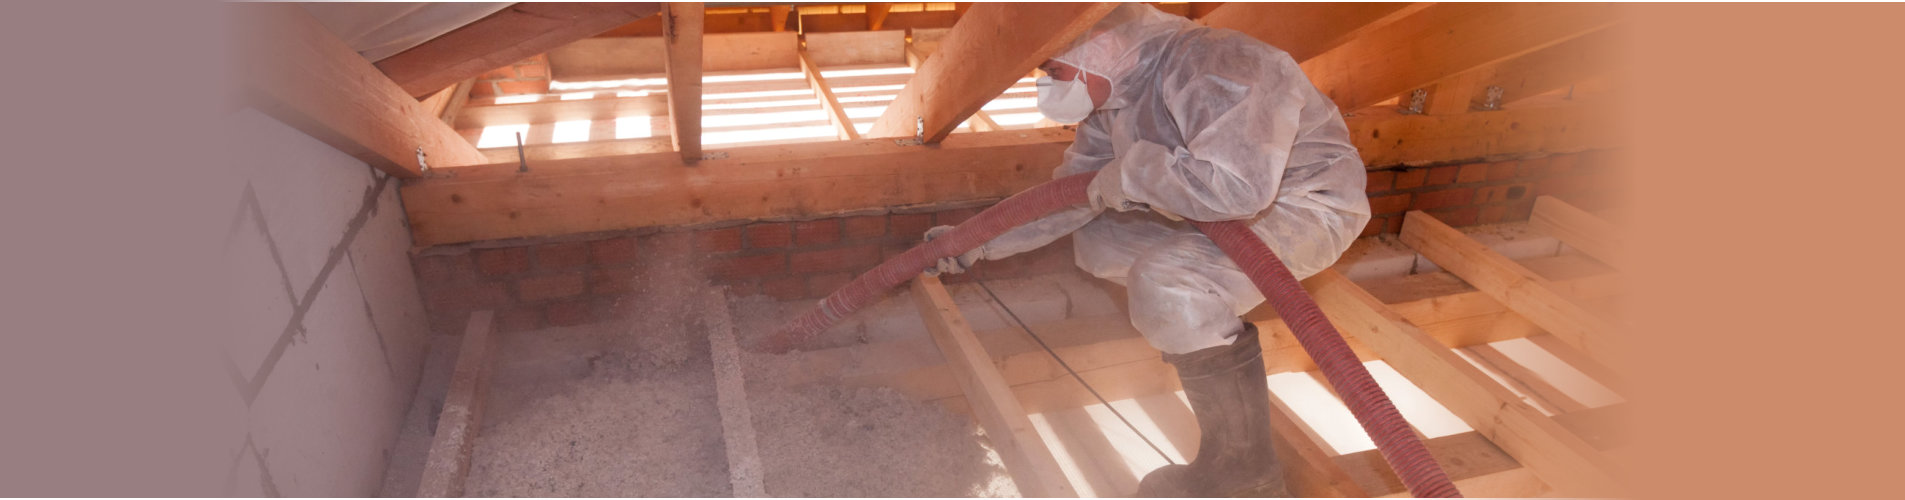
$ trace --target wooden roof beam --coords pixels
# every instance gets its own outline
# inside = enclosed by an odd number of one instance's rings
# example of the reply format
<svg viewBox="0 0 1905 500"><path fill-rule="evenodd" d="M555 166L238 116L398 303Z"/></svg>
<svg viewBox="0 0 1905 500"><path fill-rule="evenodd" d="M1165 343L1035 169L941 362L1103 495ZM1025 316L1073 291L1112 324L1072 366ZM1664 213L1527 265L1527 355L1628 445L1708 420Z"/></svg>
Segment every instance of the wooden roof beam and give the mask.
<svg viewBox="0 0 1905 500"><path fill-rule="evenodd" d="M1466 71L1542 49L1606 27L1618 21L1618 7L1608 4L1504 4L1438 3L1381 27L1364 32L1308 60L1300 59L1303 71L1320 90L1344 110L1357 110Z"/></svg>
<svg viewBox="0 0 1905 500"><path fill-rule="evenodd" d="M1198 23L1210 27L1237 30L1285 51L1296 61L1302 62L1335 47L1364 32L1381 27L1426 8L1430 4L1422 3L1251 3L1232 2L1221 4L1198 18Z"/></svg>
<svg viewBox="0 0 1905 500"><path fill-rule="evenodd" d="M1426 334L1357 285L1333 270L1326 270L1303 283L1339 330L1351 335L1460 418L1565 496L1622 496L1614 465L1589 443L1529 405L1435 339Z"/></svg>
<svg viewBox="0 0 1905 500"><path fill-rule="evenodd" d="M1429 95L1424 114L1451 114L1487 109L1491 101L1496 109L1609 73L1617 64L1617 45L1628 31L1617 25L1501 62L1459 73L1429 87ZM1499 88L1500 96L1489 97L1489 87Z"/></svg>
<svg viewBox="0 0 1905 500"><path fill-rule="evenodd" d="M1041 63L1064 48L1117 5L1113 3L1053 3L1023 4L987 3L972 6L940 43L939 49L923 65L868 132L867 137L918 137L927 144L940 142L971 115Z"/></svg>
<svg viewBox="0 0 1905 500"><path fill-rule="evenodd" d="M421 177L426 164L430 167L451 167L487 163L481 153L429 109L381 73L305 11L293 4L249 4L232 6L245 21L239 23L239 63L233 67L243 87L246 103L333 147L400 179Z"/></svg>
<svg viewBox="0 0 1905 500"><path fill-rule="evenodd" d="M657 3L532 3L519 3L412 48L377 62L376 66L412 96L420 97L438 89L575 41L584 39L656 13L662 6Z"/></svg>
<svg viewBox="0 0 1905 500"><path fill-rule="evenodd" d="M921 275L912 282L912 295L921 313L931 337L947 361L946 365L965 393L973 415L985 430L988 440L1019 488L1028 497L1078 497L1077 493L1064 475L1055 458L1032 424L1025 411L983 346L974 335L952 298L937 277Z"/></svg>
<svg viewBox="0 0 1905 500"><path fill-rule="evenodd" d="M1395 109L1374 108L1358 112L1346 119L1353 145L1357 147L1365 164L1370 167L1422 164L1573 152L1619 145L1618 126L1614 107L1584 103L1567 103L1553 105L1527 106L1499 111L1437 115L1403 114Z"/></svg>
<svg viewBox="0 0 1905 500"><path fill-rule="evenodd" d="M1567 298L1553 283L1421 211L1410 211L1405 216L1399 239L1433 262L1454 274L1517 313L1601 363L1614 367L1624 366L1615 361L1622 357L1610 335L1615 334L1610 326Z"/></svg>
<svg viewBox="0 0 1905 500"><path fill-rule="evenodd" d="M702 113L703 25L705 10L702 3L669 3L663 9L663 38L668 91L668 110L672 126L671 137L676 150L686 164L695 164L702 157L701 130Z"/></svg>

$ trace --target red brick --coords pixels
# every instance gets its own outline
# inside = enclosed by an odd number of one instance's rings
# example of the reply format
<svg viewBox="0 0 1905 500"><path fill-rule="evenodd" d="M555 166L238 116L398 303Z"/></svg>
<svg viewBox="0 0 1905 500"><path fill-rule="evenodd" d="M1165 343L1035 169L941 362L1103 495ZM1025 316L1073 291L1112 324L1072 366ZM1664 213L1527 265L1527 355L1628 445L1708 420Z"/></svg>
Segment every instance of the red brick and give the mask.
<svg viewBox="0 0 1905 500"><path fill-rule="evenodd" d="M1367 237L1381 234L1386 226L1390 217L1378 217L1370 220L1358 237Z"/></svg>
<svg viewBox="0 0 1905 500"><path fill-rule="evenodd" d="M1524 160L1517 162L1517 177L1526 178L1530 179L1544 177L1549 174L1552 163L1552 158L1537 158L1539 159Z"/></svg>
<svg viewBox="0 0 1905 500"><path fill-rule="evenodd" d="M591 262L598 266L609 265L622 265L634 263L638 254L637 239L631 236L590 242Z"/></svg>
<svg viewBox="0 0 1905 500"><path fill-rule="evenodd" d="M1372 214L1381 214L1398 213L1406 211L1410 206L1412 196L1408 193L1374 197L1369 199Z"/></svg>
<svg viewBox="0 0 1905 500"><path fill-rule="evenodd" d="M891 229L890 235L908 242L918 242L923 240L924 232L934 226L932 214L894 214L887 217Z"/></svg>
<svg viewBox="0 0 1905 500"><path fill-rule="evenodd" d="M1476 224L1479 212L1479 207L1470 206L1440 211L1431 212L1437 219L1451 226L1470 226Z"/></svg>
<svg viewBox="0 0 1905 500"><path fill-rule="evenodd" d="M549 92L550 85L550 81L546 79L541 79L537 80L505 80L493 82L499 92L505 94L545 94Z"/></svg>
<svg viewBox="0 0 1905 500"><path fill-rule="evenodd" d="M547 66L540 64L525 64L519 63L513 67L520 78L549 78Z"/></svg>
<svg viewBox="0 0 1905 500"><path fill-rule="evenodd" d="M1410 169L1397 172L1394 182L1394 189L1399 190L1410 189L1423 186L1427 177L1428 169Z"/></svg>
<svg viewBox="0 0 1905 500"><path fill-rule="evenodd" d="M585 289L585 280L582 272L568 272L546 276L529 277L518 280L516 287L518 297L522 302L529 303L541 302L546 300L570 297L581 295Z"/></svg>
<svg viewBox="0 0 1905 500"><path fill-rule="evenodd" d="M872 267L880 262L880 247L876 245L864 244L855 246L796 253L790 256L788 269L792 272L801 274L864 270Z"/></svg>
<svg viewBox="0 0 1905 500"><path fill-rule="evenodd" d="M552 326L571 326L589 323L594 320L592 308L588 301L576 300L569 300L549 304L545 310L548 323Z"/></svg>
<svg viewBox="0 0 1905 500"><path fill-rule="evenodd" d="M535 248L536 267L540 270L563 270L583 267L588 264L589 256L588 244L584 242L549 243Z"/></svg>
<svg viewBox="0 0 1905 500"><path fill-rule="evenodd" d="M1472 202L1475 192L1474 188L1453 188L1416 194L1411 206L1411 210L1430 210L1469 204Z"/></svg>
<svg viewBox="0 0 1905 500"><path fill-rule="evenodd" d="M823 220L800 222L794 225L795 244L803 246L838 242L841 238L841 221L837 219L825 219Z"/></svg>
<svg viewBox="0 0 1905 500"><path fill-rule="evenodd" d="M1366 191L1372 193L1380 192L1390 190L1393 186L1396 176L1396 171L1373 171L1367 172Z"/></svg>
<svg viewBox="0 0 1905 500"><path fill-rule="evenodd" d="M1391 217L1387 219L1382 232L1385 234L1399 234L1403 221L1403 217Z"/></svg>
<svg viewBox="0 0 1905 500"><path fill-rule="evenodd" d="M1483 224L1491 224L1503 222L1505 221L1510 207L1506 205L1493 205L1480 208L1478 219L1478 223Z"/></svg>
<svg viewBox="0 0 1905 500"><path fill-rule="evenodd" d="M413 266L419 282L424 284L465 282L474 279L475 275L470 254L424 256L413 259Z"/></svg>
<svg viewBox="0 0 1905 500"><path fill-rule="evenodd" d="M472 283L427 289L428 308L432 311L456 314L464 314L478 310L496 310L508 306L511 302L503 284L498 282Z"/></svg>
<svg viewBox="0 0 1905 500"><path fill-rule="evenodd" d="M842 220L844 237L849 240L857 240L884 236L886 232L886 216L857 216L855 217L847 217Z"/></svg>
<svg viewBox="0 0 1905 500"><path fill-rule="evenodd" d="M535 330L544 327L543 316L539 308L527 307L518 307L496 312L495 320L497 331L506 333Z"/></svg>
<svg viewBox="0 0 1905 500"><path fill-rule="evenodd" d="M473 251L474 260L479 271L482 275L497 276L509 275L522 272L527 270L529 266L527 248L521 247L514 248L478 249Z"/></svg>
<svg viewBox="0 0 1905 500"><path fill-rule="evenodd" d="M742 246L742 228L738 227L696 231L693 236L693 247L699 252L731 252L740 250Z"/></svg>
<svg viewBox="0 0 1905 500"><path fill-rule="evenodd" d="M718 279L729 280L739 278L747 278L782 275L786 270L786 257L781 253L729 257L715 260L709 264L710 275Z"/></svg>
<svg viewBox="0 0 1905 500"><path fill-rule="evenodd" d="M1489 164L1483 164L1479 163L1461 166L1457 174L1456 183L1467 183L1482 182L1488 180L1489 172Z"/></svg>
<svg viewBox="0 0 1905 500"><path fill-rule="evenodd" d="M968 208L938 212L936 215L936 225L956 225L972 217L980 212L981 208Z"/></svg>
<svg viewBox="0 0 1905 500"><path fill-rule="evenodd" d="M820 299L843 287L857 276L851 273L834 273L830 274L814 275L808 277L807 284L810 298Z"/></svg>
<svg viewBox="0 0 1905 500"><path fill-rule="evenodd" d="M1516 178L1519 170L1517 162L1511 161L1505 161L1488 164L1487 177L1487 181L1498 181Z"/></svg>
<svg viewBox="0 0 1905 500"><path fill-rule="evenodd" d="M591 295L601 296L621 294L635 291L636 270L632 268L620 268L618 269L597 269L592 272L589 281L589 291Z"/></svg>
<svg viewBox="0 0 1905 500"><path fill-rule="evenodd" d="M1431 186L1437 185L1450 184L1455 182L1459 173L1459 168L1455 166L1446 166L1442 167L1436 167L1428 170L1428 174L1423 184Z"/></svg>
<svg viewBox="0 0 1905 500"><path fill-rule="evenodd" d="M493 82L487 81L478 81L472 86L471 93L471 97L481 98L482 97L490 97L498 95Z"/></svg>
<svg viewBox="0 0 1905 500"><path fill-rule="evenodd" d="M799 276L785 276L763 280L760 285L762 293L778 300L794 300L807 298L808 294L805 277Z"/></svg>
<svg viewBox="0 0 1905 500"><path fill-rule="evenodd" d="M1486 186L1478 188L1475 203L1481 204L1520 200L1533 198L1529 194L1532 190L1532 183L1521 183L1493 186Z"/></svg>
<svg viewBox="0 0 1905 500"><path fill-rule="evenodd" d="M790 246L794 240L790 223L780 222L772 223L758 223L745 226L746 248L778 248Z"/></svg>

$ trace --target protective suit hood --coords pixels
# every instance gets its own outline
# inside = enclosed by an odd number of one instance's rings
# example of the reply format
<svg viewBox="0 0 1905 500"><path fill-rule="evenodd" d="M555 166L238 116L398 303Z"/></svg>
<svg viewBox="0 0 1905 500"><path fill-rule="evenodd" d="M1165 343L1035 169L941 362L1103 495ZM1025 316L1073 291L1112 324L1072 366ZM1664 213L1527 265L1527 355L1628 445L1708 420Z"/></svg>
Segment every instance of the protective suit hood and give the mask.
<svg viewBox="0 0 1905 500"><path fill-rule="evenodd" d="M1114 9L1071 43L1070 47L1050 59L1078 67L1088 72L1106 77L1111 83L1111 93L1105 104L1097 109L1119 109L1129 103L1136 87L1122 81L1127 77L1140 72L1142 66L1156 61L1145 61L1139 49L1145 44L1199 26L1185 18L1168 14L1138 3L1125 3Z"/></svg>

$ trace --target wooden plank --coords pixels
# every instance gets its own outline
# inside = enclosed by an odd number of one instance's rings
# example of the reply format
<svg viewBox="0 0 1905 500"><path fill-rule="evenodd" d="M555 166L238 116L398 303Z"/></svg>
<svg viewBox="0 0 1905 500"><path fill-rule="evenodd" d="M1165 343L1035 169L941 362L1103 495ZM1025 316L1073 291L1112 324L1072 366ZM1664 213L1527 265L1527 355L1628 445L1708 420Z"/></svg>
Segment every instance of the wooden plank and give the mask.
<svg viewBox="0 0 1905 500"><path fill-rule="evenodd" d="M1618 267L1624 263L1623 246L1617 229L1606 221L1553 197L1544 195L1537 197L1529 223L1530 227L1553 236L1569 246L1611 265Z"/></svg>
<svg viewBox="0 0 1905 500"><path fill-rule="evenodd" d="M1029 419L982 345L973 334L948 293L936 277L922 275L913 282L913 295L934 341L948 361L947 365L966 393L974 415L986 432L987 438L1021 491L1029 497L1077 497L1076 493Z"/></svg>
<svg viewBox="0 0 1905 500"><path fill-rule="evenodd" d="M788 5L774 5L769 7L771 30L775 32L782 32L786 31L786 26L792 7Z"/></svg>
<svg viewBox="0 0 1905 500"><path fill-rule="evenodd" d="M1549 353L1604 386L1617 393L1626 393L1629 386L1623 377L1599 362L1589 358L1557 338L1550 334L1528 336L1529 340Z"/></svg>
<svg viewBox="0 0 1905 500"><path fill-rule="evenodd" d="M866 3L864 6L869 31L880 31L892 8L890 3Z"/></svg>
<svg viewBox="0 0 1905 500"><path fill-rule="evenodd" d="M1005 130L983 110L974 112L969 122L972 132L991 132ZM905 48L905 59L907 64L917 71L928 56L921 53L913 44L909 43Z"/></svg>
<svg viewBox="0 0 1905 500"><path fill-rule="evenodd" d="M684 169L681 156L669 153L546 161L519 175L514 161L443 171L402 187L404 206L418 246L530 236L542 236L776 217L814 217L860 211L873 207L901 207L1001 199L1050 179L1050 167L1058 163L1072 136L1070 131L1052 129L958 135L935 148L899 145L888 139L743 147L722 150L728 157L701 161L695 169Z"/></svg>
<svg viewBox="0 0 1905 500"><path fill-rule="evenodd" d="M827 114L829 121L836 127L840 140L861 140L860 135L833 92L820 70L810 58L804 49L799 55L802 69L809 84L814 90L823 109Z"/></svg>
<svg viewBox="0 0 1905 500"><path fill-rule="evenodd" d="M671 137L676 150L687 164L697 163L702 155L701 136L702 65L702 25L704 10L701 3L670 3L663 7L665 55L668 89L668 109L672 127Z"/></svg>
<svg viewBox="0 0 1905 500"><path fill-rule="evenodd" d="M1500 302L1505 306L1593 358L1611 366L1621 365L1609 360L1621 358L1609 336L1614 332L1608 325L1568 299L1548 280L1521 266L1421 211L1410 211L1406 215L1399 239L1430 260Z"/></svg>
<svg viewBox="0 0 1905 500"><path fill-rule="evenodd" d="M1496 102L1497 109L1609 73L1618 64L1619 44L1628 34L1620 24L1504 61L1456 74L1434 85L1426 114L1450 114L1482 109L1487 100L1487 88L1498 87L1501 93Z"/></svg>
<svg viewBox="0 0 1905 500"><path fill-rule="evenodd" d="M1551 492L1548 486L1521 464L1479 433L1467 432L1425 440L1424 444L1443 466L1446 473L1464 495L1473 498L1521 498L1543 496ZM1376 449L1334 457L1337 464L1370 496L1409 498L1409 492Z"/></svg>
<svg viewBox="0 0 1905 500"><path fill-rule="evenodd" d="M1372 496L1358 485L1328 453L1321 442L1303 428L1303 422L1290 407L1272 392L1268 397L1272 406L1271 422L1276 443L1276 451L1290 492L1299 498L1335 497L1362 498Z"/></svg>
<svg viewBox="0 0 1905 500"><path fill-rule="evenodd" d="M1549 414L1561 414L1588 409L1586 405L1579 403L1549 384L1532 371L1520 365L1498 350L1487 344L1480 344L1459 349L1475 359L1487 371L1492 371L1501 377L1501 381L1526 397L1525 401Z"/></svg>
<svg viewBox="0 0 1905 500"><path fill-rule="evenodd" d="M481 427L490 368L490 348L493 331L493 311L478 311L471 314L461 341L457 359L416 496L433 498L462 496L476 437Z"/></svg>
<svg viewBox="0 0 1905 500"><path fill-rule="evenodd" d="M717 400L733 496L743 498L759 498L768 496L764 486L764 470L758 450L752 414L748 402L740 350L731 321L728 304L724 292L703 292L700 306L710 344Z"/></svg>
<svg viewBox="0 0 1905 500"><path fill-rule="evenodd" d="M642 37L608 37L583 40L549 51L552 74L558 81L579 81L624 78L661 74L665 72L665 38L658 36ZM799 34L792 32L724 33L703 32L703 72L784 69L798 67L797 52L799 48Z"/></svg>
<svg viewBox="0 0 1905 500"><path fill-rule="evenodd" d="M528 145L520 152L527 162L540 168L544 162L551 161L624 155L640 155L660 153L672 153L674 149L671 139L665 135L654 137L613 140L595 140L584 142ZM516 164L519 154L515 147L481 149L490 164Z"/></svg>
<svg viewBox="0 0 1905 500"><path fill-rule="evenodd" d="M421 101L421 105L429 115L441 116L446 110L452 100L457 86L452 85L437 92L430 94L431 95Z"/></svg>
<svg viewBox="0 0 1905 500"><path fill-rule="evenodd" d="M813 63L823 67L880 64L900 64L906 62L906 31L866 31L860 32L813 33L805 35L804 53Z"/></svg>
<svg viewBox="0 0 1905 500"><path fill-rule="evenodd" d="M935 56L927 60L872 127L867 137L920 137L923 142L938 143L975 112L1052 55L1061 50L1117 5L1110 3L1051 3L1029 4L986 3L973 6L943 39Z"/></svg>
<svg viewBox="0 0 1905 500"><path fill-rule="evenodd" d="M654 14L661 8L659 3L519 3L376 63L376 67L412 96L420 96L426 93L565 45Z"/></svg>
<svg viewBox="0 0 1905 500"><path fill-rule="evenodd" d="M1368 31L1308 60L1299 59L1304 72L1319 89L1344 110L1357 110L1417 88L1428 86L1458 73L1526 54L1611 25L1618 20L1616 7L1609 4L1500 4L1438 3L1378 29Z"/></svg>
<svg viewBox="0 0 1905 500"><path fill-rule="evenodd" d="M245 4L232 6L243 21L234 23L240 42L236 44L240 63L234 66L246 103L353 157L394 176L405 178L421 177L425 164L432 168L483 164L484 157L445 123L295 4Z"/></svg>
<svg viewBox="0 0 1905 500"><path fill-rule="evenodd" d="M1551 105L1531 106L1492 112L1427 115L1400 114L1396 109L1373 108L1356 112L1345 120L1350 130L1352 143L1359 151L1365 164L1372 168L1477 160L1482 161L1565 153L1617 146L1621 142L1615 106L1592 103L1558 103Z"/></svg>
<svg viewBox="0 0 1905 500"><path fill-rule="evenodd" d="M1352 335L1407 378L1562 494L1573 496L1618 496L1622 493L1613 464L1589 444L1527 404L1512 393L1340 274L1329 269L1305 281L1305 286L1338 329Z"/></svg>
<svg viewBox="0 0 1905 500"><path fill-rule="evenodd" d="M1299 3L1295 2L1263 3L1228 2L1217 7L1198 19L1199 24L1216 28L1237 30L1289 53L1295 61L1302 62L1342 44L1357 35L1371 29L1380 27L1425 8L1428 4L1396 3Z"/></svg>

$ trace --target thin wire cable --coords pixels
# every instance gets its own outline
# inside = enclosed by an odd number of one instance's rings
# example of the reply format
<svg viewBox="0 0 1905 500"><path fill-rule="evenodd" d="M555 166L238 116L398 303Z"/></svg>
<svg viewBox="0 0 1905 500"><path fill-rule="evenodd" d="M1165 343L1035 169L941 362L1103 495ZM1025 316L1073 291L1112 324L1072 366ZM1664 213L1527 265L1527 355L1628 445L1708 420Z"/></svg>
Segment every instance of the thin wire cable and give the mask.
<svg viewBox="0 0 1905 500"><path fill-rule="evenodd" d="M1021 319L992 291L978 275L974 274L973 279L999 307L1005 311L1022 329L1062 367L1107 409L1170 465L1178 464L1173 460L1159 447L1129 421L1074 370Z"/></svg>

